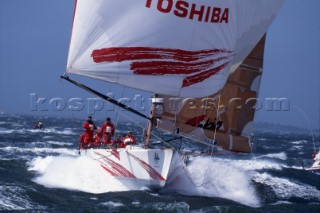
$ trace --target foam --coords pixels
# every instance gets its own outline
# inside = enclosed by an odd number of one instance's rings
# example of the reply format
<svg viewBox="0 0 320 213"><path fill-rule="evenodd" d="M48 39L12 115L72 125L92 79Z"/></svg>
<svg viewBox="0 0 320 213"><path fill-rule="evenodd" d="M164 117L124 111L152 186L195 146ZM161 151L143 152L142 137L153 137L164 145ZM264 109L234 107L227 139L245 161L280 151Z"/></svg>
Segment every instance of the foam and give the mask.
<svg viewBox="0 0 320 213"><path fill-rule="evenodd" d="M287 156L285 152L282 152L278 153L272 153L264 155L261 156L263 157L274 158L282 160L287 160Z"/></svg>
<svg viewBox="0 0 320 213"><path fill-rule="evenodd" d="M77 152L77 150L68 149L64 148L35 148L37 147L31 148L26 148L7 146L9 147L1 147L0 150L8 152L15 152L24 153L29 152L37 154L35 155L44 154L59 154L75 156Z"/></svg>
<svg viewBox="0 0 320 213"><path fill-rule="evenodd" d="M58 130L55 128L46 128L42 129L23 129L17 132L23 133L27 132L36 133L48 133L67 135L75 135L77 134L73 132L71 128L67 128L63 130Z"/></svg>
<svg viewBox="0 0 320 213"><path fill-rule="evenodd" d="M115 202L109 201L107 202L101 203L101 205L111 207L120 207L124 206L124 204L119 202Z"/></svg>
<svg viewBox="0 0 320 213"><path fill-rule="evenodd" d="M0 134L10 134L14 132L15 130L10 129L0 128Z"/></svg>
<svg viewBox="0 0 320 213"><path fill-rule="evenodd" d="M260 201L252 183L250 174L246 170L235 164L230 160L216 158L202 157L195 158L188 167L184 167L179 157L175 156L174 160L176 163L176 167L171 169L172 172L168 178L165 190L178 192L185 195L196 196L218 197L231 200L250 206L256 207L260 205Z"/></svg>
<svg viewBox="0 0 320 213"><path fill-rule="evenodd" d="M298 141L293 141L289 143L294 144L300 145L298 144L305 144L309 142L306 140L300 140Z"/></svg>
<svg viewBox="0 0 320 213"><path fill-rule="evenodd" d="M17 186L3 186L1 183L0 189L1 193L0 194L0 210L23 210L32 209L34 206L29 202L28 198L24 195L25 193L25 191L21 188Z"/></svg>
<svg viewBox="0 0 320 213"><path fill-rule="evenodd" d="M52 156L43 158L39 157L32 160L29 164L29 170L38 172L39 176L32 180L37 183L46 187L53 188L63 188L73 190L77 190L96 194L114 191L126 191L130 190L102 169L100 165L95 161L85 156L72 157L62 156Z"/></svg>
<svg viewBox="0 0 320 213"><path fill-rule="evenodd" d="M45 143L54 144L52 145L66 146L71 146L74 144L72 143L57 141L48 141Z"/></svg>
<svg viewBox="0 0 320 213"><path fill-rule="evenodd" d="M275 177L274 177L267 173L261 173L263 174L256 173L253 178L256 182L259 182L267 186L271 187L271 188L277 196L278 197L282 199L296 198L311 199L315 199L320 200L320 192L316 187L306 184L298 182L294 182L293 180L283 178Z"/></svg>

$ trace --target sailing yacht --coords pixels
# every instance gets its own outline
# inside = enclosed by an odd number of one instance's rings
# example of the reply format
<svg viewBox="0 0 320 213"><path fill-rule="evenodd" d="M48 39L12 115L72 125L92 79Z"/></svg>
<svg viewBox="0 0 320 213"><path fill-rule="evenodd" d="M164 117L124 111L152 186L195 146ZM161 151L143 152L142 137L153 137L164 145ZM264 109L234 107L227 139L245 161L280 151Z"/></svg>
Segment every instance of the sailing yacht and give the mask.
<svg viewBox="0 0 320 213"><path fill-rule="evenodd" d="M66 73L61 77L73 84L150 121L146 129L146 136L142 146L129 146L125 148L111 149L94 148L81 150L79 154L88 156L93 160L100 164L102 170L126 183L139 187L160 188L164 186L175 150L171 148L153 148L150 139L154 127L211 146L216 146L235 152L251 152L252 148L250 139L263 64L264 47L266 43L266 32L279 11L283 1L278 0L136 0L76 0L74 17ZM150 115L145 115L95 90L72 79L71 75L78 75L154 93Z"/></svg>
<svg viewBox="0 0 320 213"><path fill-rule="evenodd" d="M314 162L311 167L305 169L308 170L317 171L315 170L320 171L320 151L319 149L318 153L315 153L313 158Z"/></svg>

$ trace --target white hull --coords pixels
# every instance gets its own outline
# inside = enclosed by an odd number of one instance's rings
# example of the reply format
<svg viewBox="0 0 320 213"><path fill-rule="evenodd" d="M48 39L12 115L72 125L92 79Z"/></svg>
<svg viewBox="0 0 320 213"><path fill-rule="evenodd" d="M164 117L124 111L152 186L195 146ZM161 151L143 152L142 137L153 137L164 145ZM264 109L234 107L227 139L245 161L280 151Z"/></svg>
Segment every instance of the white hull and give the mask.
<svg viewBox="0 0 320 213"><path fill-rule="evenodd" d="M165 185L167 178L173 154L173 149L146 149L135 146L131 146L126 148L111 149L107 148L94 148L81 150L80 154L85 155L100 164L102 170L106 171L106 175L110 175L114 177L129 188L135 190L139 190L143 188L154 189L160 189Z"/></svg>
<svg viewBox="0 0 320 213"><path fill-rule="evenodd" d="M314 158L315 161L311 167L306 169L307 170L320 170L320 151L319 151Z"/></svg>
<svg viewBox="0 0 320 213"><path fill-rule="evenodd" d="M316 166L313 166L309 168L306 168L306 170L314 171L315 170L319 170L320 172L320 165ZM317 163L320 164L320 162Z"/></svg>

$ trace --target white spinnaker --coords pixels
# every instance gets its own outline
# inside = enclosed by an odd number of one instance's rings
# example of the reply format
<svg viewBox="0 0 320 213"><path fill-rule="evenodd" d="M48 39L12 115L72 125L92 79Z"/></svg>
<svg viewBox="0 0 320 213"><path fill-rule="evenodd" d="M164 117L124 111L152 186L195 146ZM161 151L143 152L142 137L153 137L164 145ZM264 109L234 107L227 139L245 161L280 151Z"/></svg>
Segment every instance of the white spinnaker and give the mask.
<svg viewBox="0 0 320 213"><path fill-rule="evenodd" d="M77 0L67 67L67 72L112 82L122 85L156 93L184 97L202 97L216 93L223 87L229 74L242 62L269 27L279 10L283 2L282 0L198 0L178 1L185 2L183 8L176 6L177 0L162 1L158 0L89 0ZM190 54L194 54L198 51L209 50L221 50L222 52L213 56L206 56L192 62L183 62L187 68L189 64L195 63L198 70L197 72L179 74L181 72L161 74L157 73L149 74L135 74L132 68L134 62L150 62L152 66L159 62L174 63L182 62L174 58L160 58L168 52L159 50L171 50L178 51L181 57L186 50ZM116 53L115 58L128 52L127 47L151 48L151 53L159 53L160 59L139 58L139 60L108 61L94 62L92 55L95 50L114 48L124 48L124 52ZM215 8L221 8L220 17L221 23L214 23L204 21L209 7L211 12ZM197 11L204 7L202 20L199 15L190 16L193 6ZM197 66L200 63L206 61L216 61L208 67ZM184 17L175 15L175 11L181 14L188 12ZM148 72L148 65L144 71ZM152 3L147 7L147 2ZM146 55L151 55L149 50ZM168 71L173 68L168 67Z"/></svg>

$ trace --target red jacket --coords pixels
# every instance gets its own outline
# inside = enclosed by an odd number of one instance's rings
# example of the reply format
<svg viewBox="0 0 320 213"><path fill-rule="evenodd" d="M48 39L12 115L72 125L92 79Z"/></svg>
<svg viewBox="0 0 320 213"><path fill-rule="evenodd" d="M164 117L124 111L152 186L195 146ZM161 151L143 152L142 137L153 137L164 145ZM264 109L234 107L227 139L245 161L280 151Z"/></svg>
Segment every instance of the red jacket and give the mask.
<svg viewBox="0 0 320 213"><path fill-rule="evenodd" d="M102 127L102 131L103 131L105 136L110 136L110 137L114 136L115 132L115 126L111 123L106 123L108 122L104 123Z"/></svg>
<svg viewBox="0 0 320 213"><path fill-rule="evenodd" d="M87 136L91 138L93 137L94 131L95 130L97 129L94 123L92 121L91 125L87 120L83 125L83 127L85 130L86 137Z"/></svg>
<svg viewBox="0 0 320 213"><path fill-rule="evenodd" d="M122 141L125 145L130 144L136 144L136 138L133 136L125 136L122 140Z"/></svg>

